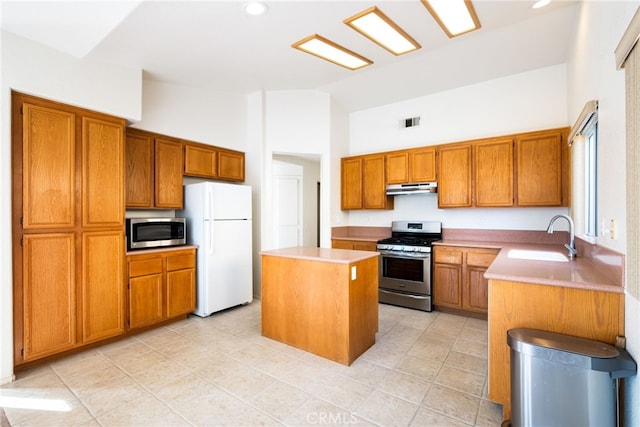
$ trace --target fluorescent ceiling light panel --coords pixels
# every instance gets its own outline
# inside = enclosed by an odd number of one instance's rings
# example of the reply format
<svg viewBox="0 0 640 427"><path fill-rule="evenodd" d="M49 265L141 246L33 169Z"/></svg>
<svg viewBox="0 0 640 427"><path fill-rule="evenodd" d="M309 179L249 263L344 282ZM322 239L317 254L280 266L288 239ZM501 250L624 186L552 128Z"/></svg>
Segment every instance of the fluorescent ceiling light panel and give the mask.
<svg viewBox="0 0 640 427"><path fill-rule="evenodd" d="M480 28L480 23L470 0L421 0L423 4L450 38L475 30Z"/></svg>
<svg viewBox="0 0 640 427"><path fill-rule="evenodd" d="M373 62L317 34L314 34L293 44L292 47L300 50L351 70L355 70L364 67L373 63Z"/></svg>
<svg viewBox="0 0 640 427"><path fill-rule="evenodd" d="M406 53L419 49L421 46L400 27L387 17L384 13L374 6L345 20L344 23L397 56Z"/></svg>

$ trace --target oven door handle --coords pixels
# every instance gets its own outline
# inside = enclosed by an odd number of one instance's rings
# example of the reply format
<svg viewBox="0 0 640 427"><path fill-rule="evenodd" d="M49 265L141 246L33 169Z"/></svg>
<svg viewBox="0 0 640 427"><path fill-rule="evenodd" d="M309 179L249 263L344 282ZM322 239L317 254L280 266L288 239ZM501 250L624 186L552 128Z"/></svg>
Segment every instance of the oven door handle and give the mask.
<svg viewBox="0 0 640 427"><path fill-rule="evenodd" d="M410 294L400 293L389 291L383 289L379 289L379 293L380 292L393 295L400 295L411 298L416 299L422 300L431 298L429 297L431 296L422 296L414 295Z"/></svg>
<svg viewBox="0 0 640 427"><path fill-rule="evenodd" d="M418 259L425 259L431 256L431 252L414 252L410 254L406 254L383 251L378 250L378 251L382 257L402 259L411 259L409 260Z"/></svg>

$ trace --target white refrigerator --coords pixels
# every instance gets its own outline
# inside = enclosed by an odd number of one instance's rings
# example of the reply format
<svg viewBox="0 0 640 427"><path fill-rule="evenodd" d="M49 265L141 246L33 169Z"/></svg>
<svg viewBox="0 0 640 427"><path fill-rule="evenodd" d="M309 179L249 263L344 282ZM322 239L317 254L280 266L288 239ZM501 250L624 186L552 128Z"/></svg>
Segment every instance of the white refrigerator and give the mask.
<svg viewBox="0 0 640 427"><path fill-rule="evenodd" d="M252 228L251 187L245 185L209 182L184 185L184 210L180 211L179 216L187 218L187 243L197 245L197 276L196 309L193 314L204 317L224 309L251 302L253 298L252 273Z"/></svg>

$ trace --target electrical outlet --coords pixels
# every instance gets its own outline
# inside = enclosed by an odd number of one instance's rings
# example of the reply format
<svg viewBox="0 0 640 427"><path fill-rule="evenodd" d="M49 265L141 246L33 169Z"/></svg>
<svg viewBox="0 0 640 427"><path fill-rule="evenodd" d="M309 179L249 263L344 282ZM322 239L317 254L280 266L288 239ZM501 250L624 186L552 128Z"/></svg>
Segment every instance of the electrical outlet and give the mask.
<svg viewBox="0 0 640 427"><path fill-rule="evenodd" d="M613 219L610 219L609 228L610 238L613 239L617 239L617 225L615 219L611 218Z"/></svg>
<svg viewBox="0 0 640 427"><path fill-rule="evenodd" d="M352 266L351 269L351 279L352 281L356 280L357 274L357 268L356 266Z"/></svg>

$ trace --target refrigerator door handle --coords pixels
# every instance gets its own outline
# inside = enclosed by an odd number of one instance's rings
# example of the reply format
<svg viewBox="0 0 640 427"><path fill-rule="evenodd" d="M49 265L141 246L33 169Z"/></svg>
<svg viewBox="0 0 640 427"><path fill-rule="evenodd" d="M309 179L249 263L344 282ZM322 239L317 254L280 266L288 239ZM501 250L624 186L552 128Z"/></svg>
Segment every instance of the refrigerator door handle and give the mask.
<svg viewBox="0 0 640 427"><path fill-rule="evenodd" d="M212 228L213 225L211 220L204 218L204 230L205 242L206 246L205 248L207 255L213 254L214 250L214 245Z"/></svg>
<svg viewBox="0 0 640 427"><path fill-rule="evenodd" d="M205 230L205 234L208 238L208 245L207 250L208 254L213 254L215 250L214 232L213 228L214 228L213 220L214 222L214 208L213 204L214 200L213 193L213 189L211 185L206 186L205 203L205 225L208 226L208 230Z"/></svg>
<svg viewBox="0 0 640 427"><path fill-rule="evenodd" d="M207 220L213 220L213 190L211 186L205 186L204 203L204 218Z"/></svg>

